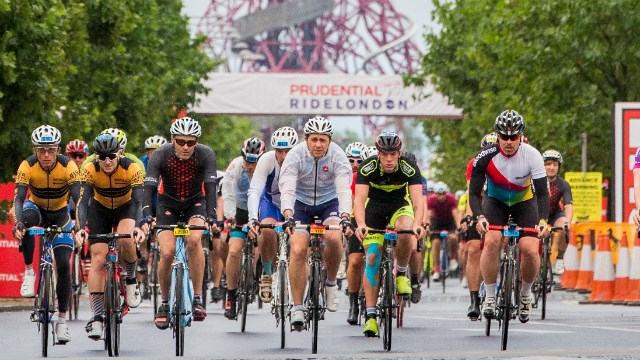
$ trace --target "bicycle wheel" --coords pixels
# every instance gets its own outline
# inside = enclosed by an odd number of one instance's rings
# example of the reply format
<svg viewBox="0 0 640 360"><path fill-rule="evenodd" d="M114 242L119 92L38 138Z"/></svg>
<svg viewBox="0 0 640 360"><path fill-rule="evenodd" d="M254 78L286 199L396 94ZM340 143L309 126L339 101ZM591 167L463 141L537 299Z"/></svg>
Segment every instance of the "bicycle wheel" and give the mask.
<svg viewBox="0 0 640 360"><path fill-rule="evenodd" d="M207 302L208 287L210 280L210 279L209 256L207 252L205 252L204 260L204 269L202 285L202 300L205 311L207 306L208 300Z"/></svg>
<svg viewBox="0 0 640 360"><path fill-rule="evenodd" d="M446 280L448 273L447 274L448 268L448 258L446 246L442 248L442 253L440 261L440 271L442 286L442 290L443 294L445 293L446 285ZM445 241L445 240L441 241L444 245Z"/></svg>
<svg viewBox="0 0 640 360"><path fill-rule="evenodd" d="M512 302L515 306L516 312L519 310L520 294L522 280L520 272L521 257L521 253L518 247L516 245L515 252L515 262L513 276L514 281L513 282L513 295Z"/></svg>
<svg viewBox="0 0 640 360"><path fill-rule="evenodd" d="M428 289L430 287L431 277L430 279L431 272L430 270L432 265L431 264L431 243L430 238L427 243L426 249L425 252L425 270L424 272Z"/></svg>
<svg viewBox="0 0 640 360"><path fill-rule="evenodd" d="M310 287L310 296L311 306L309 308L312 332L312 353L317 355L318 333L318 326L320 315L320 288L321 266L319 260L314 260L311 269L311 277L309 285Z"/></svg>
<svg viewBox="0 0 640 360"><path fill-rule="evenodd" d="M277 311L281 333L281 349L284 349L286 336L285 323L286 314L288 299L288 294L287 281L288 271L287 266L285 262L281 262L278 267L277 277L278 291L276 295L277 297L276 301Z"/></svg>
<svg viewBox="0 0 640 360"><path fill-rule="evenodd" d="M514 263L507 260L508 264L507 265L506 272L503 277L505 283L501 283L501 289L503 292L503 299L502 326L502 330L501 349L504 351L507 347L508 334L509 322L511 318L512 312L513 279L514 275Z"/></svg>
<svg viewBox="0 0 640 360"><path fill-rule="evenodd" d="M541 271L541 297L542 303L541 314L541 318L543 321L546 317L546 309L547 295L551 289L553 279L551 269L549 249L545 248Z"/></svg>
<svg viewBox="0 0 640 360"><path fill-rule="evenodd" d="M45 266L41 274L39 294L40 302L40 306L38 307L40 326L42 353L42 357L48 357L48 352L49 328L53 326L51 319L51 308L54 303L53 295L52 272L52 268L49 266Z"/></svg>
<svg viewBox="0 0 640 360"><path fill-rule="evenodd" d="M253 289L252 284L253 280L252 271L252 260L250 256L245 255L245 257L242 263L241 274L240 278L241 282L238 284L243 288L237 292L239 296L240 304L241 328L241 332L245 332L246 328L247 312L248 303L251 297L251 293Z"/></svg>
<svg viewBox="0 0 640 360"><path fill-rule="evenodd" d="M392 327L393 307L394 287L393 264L390 260L386 266L385 272L383 275L382 312L382 322L381 320L383 335L383 346L384 350L389 351L391 350L392 340L392 333L393 325Z"/></svg>
<svg viewBox="0 0 640 360"><path fill-rule="evenodd" d="M157 312L158 306L159 285L158 274L159 252L157 248L158 247L154 247L151 252L151 267L149 275L150 280L150 285L152 289L151 291L151 295L153 299L153 309L154 317Z"/></svg>
<svg viewBox="0 0 640 360"><path fill-rule="evenodd" d="M83 282L82 263L79 251L75 256L75 262L73 270L74 271L73 278L75 280L74 284L73 293L73 315L76 320L78 319L79 308L81 293L82 295Z"/></svg>
<svg viewBox="0 0 640 360"><path fill-rule="evenodd" d="M181 268L177 267L175 270L174 302L173 309L173 330L176 348L176 356L183 356L184 352L184 326L182 318L184 310L184 300L183 296L184 292L183 285L183 279L184 273Z"/></svg>
<svg viewBox="0 0 640 360"><path fill-rule="evenodd" d="M118 356L118 350L117 348L118 344L117 337L118 333L117 308L116 300L117 292L117 285L115 279L114 269L112 264L108 264L107 269L107 281L105 285L105 339L109 357Z"/></svg>

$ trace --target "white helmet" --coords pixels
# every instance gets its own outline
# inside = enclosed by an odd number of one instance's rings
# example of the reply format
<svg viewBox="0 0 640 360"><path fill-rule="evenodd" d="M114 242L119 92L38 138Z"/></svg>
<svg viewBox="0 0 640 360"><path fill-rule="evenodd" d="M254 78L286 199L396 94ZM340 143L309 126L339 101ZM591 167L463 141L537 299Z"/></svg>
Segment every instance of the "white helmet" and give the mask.
<svg viewBox="0 0 640 360"><path fill-rule="evenodd" d="M164 137L157 135L155 135L150 137L145 140L145 149L157 149L158 147L167 143L167 141Z"/></svg>
<svg viewBox="0 0 640 360"><path fill-rule="evenodd" d="M438 181L435 185L434 189L435 193L445 193L449 190L447 190L447 186L444 182L440 181Z"/></svg>
<svg viewBox="0 0 640 360"><path fill-rule="evenodd" d="M48 125L42 125L34 130L31 135L31 141L34 146L51 145L59 145L61 141L61 134L59 130L52 126Z"/></svg>
<svg viewBox="0 0 640 360"><path fill-rule="evenodd" d="M277 149L290 149L298 143L298 135L296 131L291 127L286 126L278 129L272 134L271 139L271 144L272 148Z"/></svg>
<svg viewBox="0 0 640 360"><path fill-rule="evenodd" d="M364 151L364 159L374 156L377 156L378 154L378 149L374 146L368 146Z"/></svg>
<svg viewBox="0 0 640 360"><path fill-rule="evenodd" d="M346 152L347 157L355 157L364 158L364 150L366 149L366 145L360 142L355 142L347 145L345 149L345 154Z"/></svg>
<svg viewBox="0 0 640 360"><path fill-rule="evenodd" d="M176 120L171 126L170 131L171 135L176 136L189 136L200 137L202 132L201 127L197 121L189 117L183 117Z"/></svg>
<svg viewBox="0 0 640 360"><path fill-rule="evenodd" d="M125 132L117 128L109 128L104 130L98 135L107 134L111 135L117 138L119 144L119 148L123 150L126 148L127 142L127 138Z"/></svg>
<svg viewBox="0 0 640 360"><path fill-rule="evenodd" d="M455 192L455 196L456 198L460 198L463 194L464 196L465 191L463 190L459 190Z"/></svg>
<svg viewBox="0 0 640 360"><path fill-rule="evenodd" d="M316 116L308 120L304 127L304 135L315 134L322 134L332 136L333 134L333 130L332 123L327 119L321 116Z"/></svg>

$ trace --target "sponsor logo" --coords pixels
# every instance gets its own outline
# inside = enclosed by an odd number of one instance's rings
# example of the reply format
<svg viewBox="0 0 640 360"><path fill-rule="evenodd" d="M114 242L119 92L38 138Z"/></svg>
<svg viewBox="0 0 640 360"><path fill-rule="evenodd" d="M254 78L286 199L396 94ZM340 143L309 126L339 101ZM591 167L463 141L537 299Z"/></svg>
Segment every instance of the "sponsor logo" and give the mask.
<svg viewBox="0 0 640 360"><path fill-rule="evenodd" d="M400 164L401 171L405 174L410 177L414 175L416 171L413 167L409 165L406 161L402 160Z"/></svg>
<svg viewBox="0 0 640 360"><path fill-rule="evenodd" d="M144 180L145 182L150 183L158 183L158 179L157 178L149 177L145 177Z"/></svg>
<svg viewBox="0 0 640 360"><path fill-rule="evenodd" d="M362 175L366 176L372 173L377 167L377 163L375 159L373 160L364 166L362 167L360 171Z"/></svg>
<svg viewBox="0 0 640 360"><path fill-rule="evenodd" d="M480 152L476 157L473 163L474 168L475 167L479 159L489 154L491 154L495 153L498 149L498 147L497 146L493 146Z"/></svg>
<svg viewBox="0 0 640 360"><path fill-rule="evenodd" d="M19 276L16 274L10 274L0 273L0 281L3 282L10 282L8 281L15 282L20 282Z"/></svg>
<svg viewBox="0 0 640 360"><path fill-rule="evenodd" d="M531 176L531 172L527 173L526 175L522 176L516 176L515 179L518 180L525 179Z"/></svg>
<svg viewBox="0 0 640 360"><path fill-rule="evenodd" d="M326 173L327 172L329 171L328 165L327 167L326 165L322 167L322 171Z"/></svg>

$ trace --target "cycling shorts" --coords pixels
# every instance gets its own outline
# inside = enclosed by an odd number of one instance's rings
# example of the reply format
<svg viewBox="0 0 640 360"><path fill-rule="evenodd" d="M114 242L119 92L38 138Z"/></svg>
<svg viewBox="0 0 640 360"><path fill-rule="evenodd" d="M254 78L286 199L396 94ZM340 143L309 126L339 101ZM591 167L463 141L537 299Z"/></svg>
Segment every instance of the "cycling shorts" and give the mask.
<svg viewBox="0 0 640 360"><path fill-rule="evenodd" d="M361 241L359 240L355 234L352 235L352 236L347 239L347 243L348 247L347 250L347 254L349 255L353 253L364 253L364 248ZM354 228L357 228L357 223L356 225L355 219L353 222Z"/></svg>
<svg viewBox="0 0 640 360"><path fill-rule="evenodd" d="M548 222L551 226L554 226L556 221L560 218L565 217L566 217L565 211L561 210L549 215ZM562 227L565 224L561 224Z"/></svg>
<svg viewBox="0 0 640 360"><path fill-rule="evenodd" d="M136 207L131 200L116 208L112 209L106 207L97 201L92 201L88 208L87 219L87 226L90 234L104 234L112 232L113 228L118 226L119 222L124 219L131 219L135 221L136 217ZM99 243L108 243L108 239L89 239L89 244L91 245Z"/></svg>
<svg viewBox="0 0 640 360"><path fill-rule="evenodd" d="M373 229L378 229L383 230L389 225L394 226L397 219L401 216L407 216L414 220L414 213L412 205L406 202L402 205L398 206L389 206L389 204L367 204L365 211L365 216L368 228ZM384 234L368 234L361 245L366 246L373 243L375 243L382 245L384 242Z"/></svg>
<svg viewBox="0 0 640 360"><path fill-rule="evenodd" d="M266 198L263 195L260 199L259 208L259 222L267 218L271 218L276 220L276 221L280 222L284 221L283 215L281 213L280 209L271 201Z"/></svg>
<svg viewBox="0 0 640 360"><path fill-rule="evenodd" d="M236 217L235 215L236 226L230 232L229 238L237 238L246 239L246 233L242 231L243 226L248 223L248 210L236 208Z"/></svg>
<svg viewBox="0 0 640 360"><path fill-rule="evenodd" d="M454 218L448 221L442 222L437 221L436 219L432 218L430 224L430 228L432 232L439 232L445 230L451 232L455 232L457 229Z"/></svg>
<svg viewBox="0 0 640 360"><path fill-rule="evenodd" d="M506 225L510 214L516 224L521 227L528 227L533 228L539 223L537 203L535 197L531 199L509 206L491 197L485 196L483 200L482 208L484 209L486 220L492 225Z"/></svg>
<svg viewBox="0 0 640 360"><path fill-rule="evenodd" d="M312 206L314 205L308 205L296 200L294 207L294 214L293 216L296 223L307 225L313 223L314 216L316 216L325 224L329 221L340 221L338 210L338 198L333 199L320 205ZM306 230L295 230L299 232L306 232Z"/></svg>
<svg viewBox="0 0 640 360"><path fill-rule="evenodd" d="M204 196L193 199L187 202L176 201L166 196L159 195L157 205L156 221L158 225L176 225L182 214L183 220L188 223L189 220L193 218L200 218L204 221L206 221L206 204Z"/></svg>
<svg viewBox="0 0 640 360"><path fill-rule="evenodd" d="M52 211L41 209L34 203L29 200L25 200L23 207L23 222L26 228L36 226L45 227L54 226L63 227L63 229L67 230L72 228L72 223L69 214L68 207L64 207L60 209ZM67 246L73 248L74 244L71 234L63 233L55 237L53 243L53 247L60 246ZM25 234L26 237L33 237L27 231Z"/></svg>

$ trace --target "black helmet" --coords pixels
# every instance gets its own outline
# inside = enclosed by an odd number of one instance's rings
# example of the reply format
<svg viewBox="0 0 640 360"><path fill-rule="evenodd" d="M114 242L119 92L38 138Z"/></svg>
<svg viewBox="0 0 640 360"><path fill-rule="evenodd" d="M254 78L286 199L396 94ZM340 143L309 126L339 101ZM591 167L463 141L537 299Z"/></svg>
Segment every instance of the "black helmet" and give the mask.
<svg viewBox="0 0 640 360"><path fill-rule="evenodd" d="M525 127L524 120L520 114L514 110L504 110L501 114L497 116L494 125L494 129L498 135L517 135L522 133Z"/></svg>
<svg viewBox="0 0 640 360"><path fill-rule="evenodd" d="M376 147L379 151L386 150L391 151L396 150L400 150L402 146L402 143L397 133L393 132L384 132L378 136L376 140Z"/></svg>
<svg viewBox="0 0 640 360"><path fill-rule="evenodd" d="M99 155L105 155L115 153L119 150L119 143L117 137L109 134L101 134L94 139L93 146L94 152Z"/></svg>

